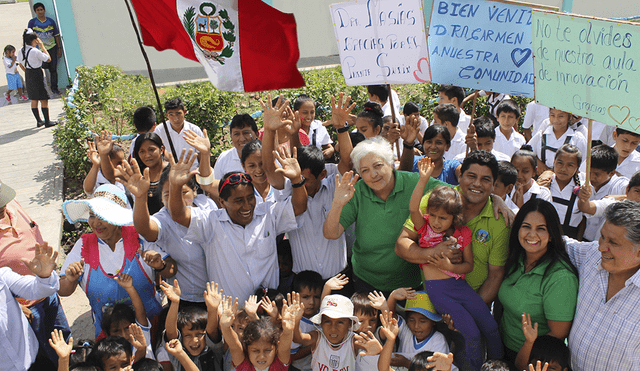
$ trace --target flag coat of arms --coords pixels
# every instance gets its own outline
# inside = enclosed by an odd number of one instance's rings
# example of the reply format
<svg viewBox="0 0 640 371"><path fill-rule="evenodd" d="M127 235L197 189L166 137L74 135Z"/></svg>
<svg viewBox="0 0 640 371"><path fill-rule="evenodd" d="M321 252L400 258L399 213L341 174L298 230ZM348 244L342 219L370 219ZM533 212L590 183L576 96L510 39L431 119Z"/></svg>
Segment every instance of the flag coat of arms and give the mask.
<svg viewBox="0 0 640 371"><path fill-rule="evenodd" d="M300 87L304 85L304 81L296 66L299 56L295 18L290 14L283 13L258 0L132 0L140 26L144 44L160 50L174 49L184 57L201 63L213 85L220 90L246 92Z"/></svg>

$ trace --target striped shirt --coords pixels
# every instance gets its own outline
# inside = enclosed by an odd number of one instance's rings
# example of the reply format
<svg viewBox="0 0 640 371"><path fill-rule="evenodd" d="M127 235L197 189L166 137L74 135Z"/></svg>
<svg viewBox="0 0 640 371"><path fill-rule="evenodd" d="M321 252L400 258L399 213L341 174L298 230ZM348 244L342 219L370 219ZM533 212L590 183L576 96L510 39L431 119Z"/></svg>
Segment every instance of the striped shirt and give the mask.
<svg viewBox="0 0 640 371"><path fill-rule="evenodd" d="M575 317L569 337L572 367L574 371L610 370L623 371L640 370L640 316L638 316L638 305L640 301L640 270L625 282L625 287L613 296L610 300L606 301L609 273L601 267L601 254L598 249L598 242L578 242L572 239L566 238L567 250L571 260L578 270L580 286Z"/></svg>

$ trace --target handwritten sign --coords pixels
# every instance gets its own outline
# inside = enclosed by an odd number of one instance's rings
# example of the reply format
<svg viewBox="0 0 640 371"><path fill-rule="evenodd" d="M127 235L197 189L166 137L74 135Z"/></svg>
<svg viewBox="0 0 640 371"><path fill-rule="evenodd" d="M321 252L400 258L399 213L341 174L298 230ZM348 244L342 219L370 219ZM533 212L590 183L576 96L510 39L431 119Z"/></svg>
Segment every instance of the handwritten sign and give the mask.
<svg viewBox="0 0 640 371"><path fill-rule="evenodd" d="M431 81L428 58L424 20L421 0L366 0L332 4L330 8L344 77L348 86L376 84L413 84Z"/></svg>
<svg viewBox="0 0 640 371"><path fill-rule="evenodd" d="M534 11L532 19L533 23L533 46L535 58L535 97L538 102L610 125L640 133L640 105L638 101L640 94L640 72L640 26L614 21L589 18L552 12Z"/></svg>
<svg viewBox="0 0 640 371"><path fill-rule="evenodd" d="M428 43L432 77L434 82L530 97L534 97L534 80L531 41L531 7L492 1L464 0L433 0L429 30Z"/></svg>

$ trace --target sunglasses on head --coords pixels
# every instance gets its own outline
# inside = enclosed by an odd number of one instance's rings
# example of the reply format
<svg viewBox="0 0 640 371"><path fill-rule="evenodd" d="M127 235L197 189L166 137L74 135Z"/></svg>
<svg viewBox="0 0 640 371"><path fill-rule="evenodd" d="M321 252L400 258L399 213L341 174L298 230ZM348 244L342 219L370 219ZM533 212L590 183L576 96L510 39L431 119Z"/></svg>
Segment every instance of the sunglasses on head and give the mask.
<svg viewBox="0 0 640 371"><path fill-rule="evenodd" d="M252 183L252 179L250 174L248 173L238 173L231 175L224 180L219 189L219 193L221 193L226 186L229 185L234 185L239 183L243 180L248 183Z"/></svg>

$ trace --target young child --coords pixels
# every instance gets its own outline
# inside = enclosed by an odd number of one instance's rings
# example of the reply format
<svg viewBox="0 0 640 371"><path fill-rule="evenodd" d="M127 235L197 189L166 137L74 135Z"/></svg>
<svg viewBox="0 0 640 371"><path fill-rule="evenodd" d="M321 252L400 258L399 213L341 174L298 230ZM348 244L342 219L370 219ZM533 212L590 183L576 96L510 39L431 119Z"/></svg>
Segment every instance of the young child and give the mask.
<svg viewBox="0 0 640 371"><path fill-rule="evenodd" d="M518 176L518 172L514 165L507 161L498 161L498 176L494 183L493 195L494 194L502 198L511 211L516 215L519 210L519 208L509 196L512 192L517 181Z"/></svg>
<svg viewBox="0 0 640 371"><path fill-rule="evenodd" d="M88 362L104 371L129 371L132 363L132 348L130 343L122 337L118 336L109 336L97 342L88 357Z"/></svg>
<svg viewBox="0 0 640 371"><path fill-rule="evenodd" d="M578 209L578 204L576 187L580 187L584 181L583 174L578 170L582 161L582 153L578 147L570 144L565 144L559 148L555 155L553 167L554 174L551 181L550 190L552 198L552 203L556 209L562 223L562 229L564 234L572 238L579 240L582 238L582 234L579 235L579 227L583 220L583 213Z"/></svg>
<svg viewBox="0 0 640 371"><path fill-rule="evenodd" d="M304 313L299 325L302 333L308 333L316 329L315 324L309 319L317 314L320 306L321 296L323 289L324 281L319 273L312 271L301 271L295 277L293 283L293 291L299 293L301 302L304 306ZM291 353L292 366L302 371L307 371L312 369L311 360L311 347L293 343L291 347Z"/></svg>
<svg viewBox="0 0 640 371"><path fill-rule="evenodd" d="M167 128L170 136L177 156L181 154L183 149L188 150L194 148L188 144L184 136L189 131L196 133L199 137L204 137L202 130L197 126L185 120L186 111L184 104L180 98L167 99L164 104L165 114L168 120L157 126L154 132L159 135L165 148L168 153L172 153L172 148L167 138ZM191 170L197 169L199 164L197 158L192 166Z"/></svg>
<svg viewBox="0 0 640 371"><path fill-rule="evenodd" d="M484 150L493 154L498 161L510 161L511 157L495 149L496 133L496 129L494 129L494 124L492 118L488 116L481 116L473 120L473 128L470 127L467 133L467 145L469 148L469 152L477 150ZM454 159L460 162L463 162L468 152L466 151L456 155ZM468 142L468 137L473 137L472 141ZM473 134L475 131L475 137Z"/></svg>
<svg viewBox="0 0 640 371"><path fill-rule="evenodd" d="M120 182L116 182L114 170L118 165L122 165L125 160L125 153L123 149L110 138L110 133L103 131L100 136L96 136L95 141L88 141L87 156L91 162L92 166L83 182L83 190L88 197L91 197L97 188L104 184L112 184L126 192L124 185Z"/></svg>
<svg viewBox="0 0 640 371"><path fill-rule="evenodd" d="M442 85L438 87L439 99L439 104L444 104L448 103L453 104L459 114L459 118L457 124L454 126L458 127L464 134L466 132L471 122L471 117L464 112L461 107L462 107L465 97L465 92L463 88L451 85ZM452 133L452 139L454 136Z"/></svg>
<svg viewBox="0 0 640 371"><path fill-rule="evenodd" d="M157 124L156 119L157 121L155 112L152 107L148 106L143 106L138 108L134 111L133 118L133 123L136 129L137 134L130 144L129 150L128 161L129 161L133 158L134 154L133 154L135 146L136 140L140 135L149 132L154 132Z"/></svg>
<svg viewBox="0 0 640 371"><path fill-rule="evenodd" d="M277 246L278 262L280 282L279 281L278 292L290 293L293 289L293 281L296 275L293 271L293 260L290 241L284 234L277 237Z"/></svg>
<svg viewBox="0 0 640 371"><path fill-rule="evenodd" d="M244 172L241 161L241 155L244 145L254 139L258 139L258 128L254 119L248 114L239 114L234 116L229 127L232 144L233 148L223 151L215 162L214 170L214 179L221 179L226 174L230 172L237 171Z"/></svg>
<svg viewBox="0 0 640 371"><path fill-rule="evenodd" d="M512 157L511 162L517 170L517 180L514 188L509 197L518 208L528 201L533 198L540 198L545 200L551 202L551 194L549 189L539 186L534 179L537 172L537 157L531 150L530 146L526 145L514 153Z"/></svg>
<svg viewBox="0 0 640 371"><path fill-rule="evenodd" d="M542 131L535 134L529 142L538 159L538 164L537 168L538 174L553 168L555 154L562 145L567 144L571 144L577 147L582 153L586 153L586 140L584 136L570 127L571 123L572 115L567 112L555 109L549 109L549 116L550 125Z"/></svg>
<svg viewBox="0 0 640 371"><path fill-rule="evenodd" d="M6 77L8 85L8 90L5 94L6 100L11 104L11 93L13 90L17 90L19 96L19 100L29 100L23 93L23 86L22 81L19 74L17 70L16 55L15 53L16 51L15 47L11 45L7 45L4 49L3 54L3 62L5 67L6 73Z"/></svg>
<svg viewBox="0 0 640 371"><path fill-rule="evenodd" d="M496 115L499 125L495 130L496 135L495 140L494 149L505 154L510 157L526 143L525 137L516 131L521 114L520 107L514 100L506 99L499 103L496 109Z"/></svg>
<svg viewBox="0 0 640 371"><path fill-rule="evenodd" d="M446 235L455 239L463 253L463 262L455 265L446 257L433 257L428 264L420 264L425 278L425 290L438 312L450 314L461 334L465 337L466 355L468 361L476 369L481 367L483 359L483 352L480 345L482 334L487 340L489 358L502 358L502 346L497 324L483 300L468 284L464 279L464 274L472 272L474 263L471 248L471 230L465 226L461 226L462 216L462 200L457 190L444 186L436 187L428 197L427 215L422 215L420 208L420 200L433 168L429 160L422 161L419 165L420 178L410 200L409 210L414 227L419 236L419 246L424 247L434 247L443 240Z"/></svg>
<svg viewBox="0 0 640 371"><path fill-rule="evenodd" d="M457 155L466 151L465 134L457 125L460 114L457 108L452 103L441 103L433 109L433 124L442 125L446 127L450 135L450 145L444 154L444 158L449 159L454 159Z"/></svg>
<svg viewBox="0 0 640 371"><path fill-rule="evenodd" d="M630 178L632 177L634 173L640 170L640 153L637 152L636 149L640 143L640 134L619 128L616 128L612 135L615 142L614 148L618 153L618 165L616 171L623 176Z"/></svg>
<svg viewBox="0 0 640 371"><path fill-rule="evenodd" d="M570 366L570 352L564 340L548 335L538 336L538 324L533 324L529 313L523 313L522 317L523 327L523 332L525 336L525 342L517 355L515 363L516 368L520 369L524 369L530 364L535 365L538 361L542 364L548 363L548 371L567 371Z"/></svg>
<svg viewBox="0 0 640 371"><path fill-rule="evenodd" d="M420 107L416 103L412 102L408 102L403 106L402 115L398 117L398 121L400 126L404 126L411 116L411 118L419 118L420 122L419 129L414 145L421 146L423 139L423 134L429 125L428 121L420 115Z"/></svg>
<svg viewBox="0 0 640 371"><path fill-rule="evenodd" d="M382 130L384 115L380 105L374 102L366 102L363 109L358 115L355 122L356 130L367 138L371 138L380 134Z"/></svg>
<svg viewBox="0 0 640 371"><path fill-rule="evenodd" d="M181 291L178 281L174 280L173 287L162 280L160 286L170 302L170 306L166 318L165 331L163 335L164 341L168 343L175 339L180 340L182 346L186 351L189 359L201 370L210 370L222 362L217 356L212 347L221 340L218 330L218 308L222 300L222 294L215 282L208 282L204 296L207 310L199 306L185 306L180 309L180 297ZM159 352L158 359L161 363L169 360L175 371L181 371L185 369L179 359L169 353L169 357Z"/></svg>
<svg viewBox="0 0 640 371"><path fill-rule="evenodd" d="M282 311L282 333L269 318L263 318L249 323L244 330L241 341L238 335L232 328L237 308L237 299L234 304L231 296L222 302L222 310L220 318L220 328L231 353L236 371L254 371L258 370L285 371L289 369L290 353L294 328L296 324L296 311L293 306L285 304Z"/></svg>
<svg viewBox="0 0 640 371"><path fill-rule="evenodd" d="M301 128L309 136L311 144L322 150L325 159L330 159L333 155L335 150L333 146L333 142L327 130L321 121L315 119L315 101L307 95L301 94L293 101L293 111L299 113L301 124Z"/></svg>

